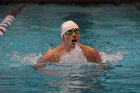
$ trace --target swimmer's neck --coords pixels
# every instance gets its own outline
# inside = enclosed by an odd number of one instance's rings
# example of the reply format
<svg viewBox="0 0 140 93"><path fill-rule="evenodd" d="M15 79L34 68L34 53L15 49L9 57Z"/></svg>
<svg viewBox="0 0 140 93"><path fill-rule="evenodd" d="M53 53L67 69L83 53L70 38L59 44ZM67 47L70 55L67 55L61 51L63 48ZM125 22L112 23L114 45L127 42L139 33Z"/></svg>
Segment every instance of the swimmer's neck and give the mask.
<svg viewBox="0 0 140 93"><path fill-rule="evenodd" d="M70 52L71 50L75 49L76 45L80 46L79 45L80 43L79 42L75 45L69 45L66 43L64 43L62 44L65 49L66 52Z"/></svg>

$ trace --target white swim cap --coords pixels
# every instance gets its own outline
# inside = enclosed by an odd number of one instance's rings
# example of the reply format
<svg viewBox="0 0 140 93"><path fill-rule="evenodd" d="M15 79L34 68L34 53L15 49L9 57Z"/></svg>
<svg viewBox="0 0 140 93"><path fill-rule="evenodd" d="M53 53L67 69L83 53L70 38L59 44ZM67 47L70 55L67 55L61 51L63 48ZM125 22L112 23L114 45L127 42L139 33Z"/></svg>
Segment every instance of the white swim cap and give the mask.
<svg viewBox="0 0 140 93"><path fill-rule="evenodd" d="M70 20L65 22L61 25L60 29L61 33L61 36L62 38L65 33L66 32L71 29L74 28L80 29L79 28L79 26L74 22Z"/></svg>

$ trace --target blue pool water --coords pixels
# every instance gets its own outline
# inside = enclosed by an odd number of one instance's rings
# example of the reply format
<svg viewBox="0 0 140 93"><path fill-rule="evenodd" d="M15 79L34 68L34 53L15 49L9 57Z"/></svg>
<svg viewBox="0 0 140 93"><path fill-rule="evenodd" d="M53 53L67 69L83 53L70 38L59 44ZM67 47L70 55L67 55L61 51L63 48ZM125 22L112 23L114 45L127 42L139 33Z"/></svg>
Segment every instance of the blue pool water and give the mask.
<svg viewBox="0 0 140 93"><path fill-rule="evenodd" d="M139 69L140 63L140 13L133 5L126 5L116 6L108 4L106 5L63 5L45 4L47 5L27 5L19 14L16 19L13 23L11 27L8 28L6 34L0 37L0 93L32 93L30 92L39 93L139 93L140 91L140 67ZM51 47L52 48L58 46L61 42L59 28L62 22L67 20L74 20L80 26L81 36L80 42L95 48L99 51L102 56L102 61L110 66L106 68L103 68L96 64L91 63L81 64L83 63L72 65L68 65L68 63L62 64L48 64L44 70L39 71L35 70L31 67L41 55ZM2 20L6 14L15 8L15 5L9 5L7 6L0 6L0 20Z"/></svg>

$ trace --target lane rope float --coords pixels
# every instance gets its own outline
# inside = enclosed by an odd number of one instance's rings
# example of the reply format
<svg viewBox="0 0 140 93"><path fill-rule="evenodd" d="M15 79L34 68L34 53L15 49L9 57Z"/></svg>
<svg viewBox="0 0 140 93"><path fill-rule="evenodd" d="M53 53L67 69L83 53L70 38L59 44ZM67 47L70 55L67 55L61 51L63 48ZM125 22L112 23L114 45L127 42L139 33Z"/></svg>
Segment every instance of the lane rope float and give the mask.
<svg viewBox="0 0 140 93"><path fill-rule="evenodd" d="M17 8L4 18L0 24L0 36L1 36L5 34L8 27L11 26L12 23L15 19L18 13L19 12L24 8L25 4L19 4L17 7Z"/></svg>

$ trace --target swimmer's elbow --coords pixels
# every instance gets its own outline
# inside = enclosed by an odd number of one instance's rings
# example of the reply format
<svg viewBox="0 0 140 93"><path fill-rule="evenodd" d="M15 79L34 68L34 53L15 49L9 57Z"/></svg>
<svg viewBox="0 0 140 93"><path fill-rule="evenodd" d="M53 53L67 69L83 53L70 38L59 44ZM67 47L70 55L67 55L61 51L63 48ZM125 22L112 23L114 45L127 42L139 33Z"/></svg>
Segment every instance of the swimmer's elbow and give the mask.
<svg viewBox="0 0 140 93"><path fill-rule="evenodd" d="M102 64L102 60L100 55L97 55L96 58L96 62L100 64Z"/></svg>
<svg viewBox="0 0 140 93"><path fill-rule="evenodd" d="M102 64L102 60L100 55L99 54L98 52L97 62L100 64Z"/></svg>
<svg viewBox="0 0 140 93"><path fill-rule="evenodd" d="M98 62L100 64L102 64L102 60L100 58Z"/></svg>

